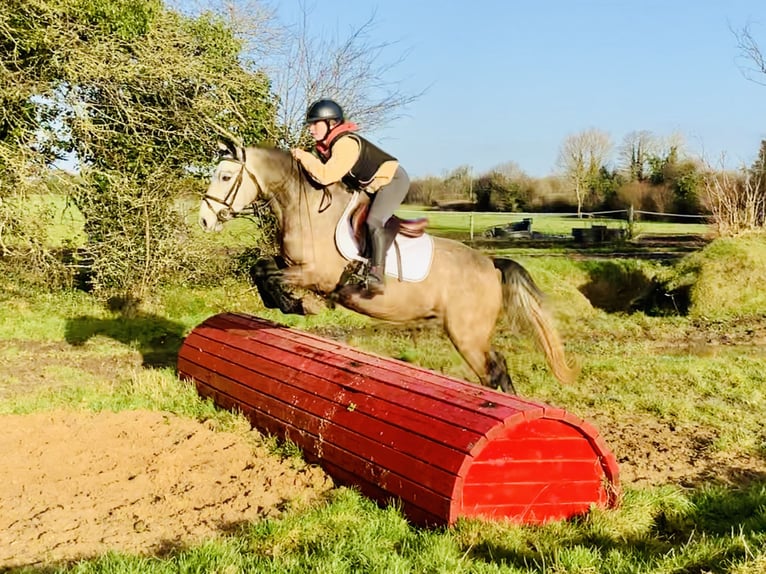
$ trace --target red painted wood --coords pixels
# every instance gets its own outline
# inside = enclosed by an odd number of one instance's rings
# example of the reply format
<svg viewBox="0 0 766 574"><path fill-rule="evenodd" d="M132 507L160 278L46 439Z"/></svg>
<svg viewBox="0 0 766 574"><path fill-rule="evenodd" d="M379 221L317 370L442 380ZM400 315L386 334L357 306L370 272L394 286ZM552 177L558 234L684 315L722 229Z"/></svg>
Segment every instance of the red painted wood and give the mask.
<svg viewBox="0 0 766 574"><path fill-rule="evenodd" d="M178 374L195 381L199 392L223 407L241 410L259 430L296 442L309 460L318 462L340 483L353 485L381 504L395 499L414 523L449 524L461 516L507 518L522 522L542 522L586 513L592 505L612 506L617 503L619 490L617 461L593 426L559 408L501 393L408 364L367 353L342 344L247 315L223 314L209 318L187 337L179 353Z"/></svg>
<svg viewBox="0 0 766 574"><path fill-rule="evenodd" d="M281 421L249 407L215 389L207 388L202 383L199 390L206 396L210 396L223 408L236 408L251 419L258 428L267 433L276 435L293 442L305 452L308 461L321 463L335 479L346 484L359 487L362 492L380 501L393 500L407 500L410 508L425 516L437 516L442 517L449 512L451 501L448 495L442 494L424 486L422 482L418 482L396 474L388 469L354 453L322 440L301 428L291 425L286 425ZM443 523L443 519L431 522L435 524ZM447 490L448 485L442 485L441 490ZM331 469L344 469L341 473ZM384 491L385 497L379 494Z"/></svg>
<svg viewBox="0 0 766 574"><path fill-rule="evenodd" d="M442 439L440 426L445 426L442 421L436 420L426 414L413 411L407 412L396 405L386 404L379 409L368 408L370 403L375 401L374 397L355 395L347 399L341 394L337 386L324 385L321 381L310 386L311 391L285 383L282 378L273 379L237 364L225 362L218 357L208 357L208 364L216 373L234 381L247 380L258 383L258 388L264 390L265 398L274 397L288 403L301 400L303 409L325 418L332 417L336 427L360 428L364 434L375 436L378 441L385 442L390 434L390 441L396 442L400 449L417 456L428 456L433 465L443 459L450 461L454 459L454 446L447 446ZM476 442L480 435L453 426L444 432L458 444L467 447ZM411 428L402 429L395 424L405 417ZM416 431L423 441L405 441ZM246 384L241 390L228 393L234 397L238 393L247 393L250 389ZM450 462L445 468L456 473L459 465ZM307 374L305 381L307 389L312 381ZM183 359L195 357L193 349ZM379 415L385 412L388 422L384 422ZM323 398L330 396L340 400L336 402ZM368 415L364 421L354 420ZM219 351L223 356L227 351ZM199 351L196 356L200 359Z"/></svg>
<svg viewBox="0 0 766 574"><path fill-rule="evenodd" d="M288 384L295 384L303 386L320 384L319 380L341 385L344 392L348 393L349 401L358 404L352 397L368 397L382 399L381 405L393 406L409 410L408 416L427 414L432 418L428 423L429 433L433 433L432 426L434 419L448 421L449 424L440 426L439 432L447 432L458 424L464 429L481 424L480 430L498 423L493 413L489 413L485 421L479 414L459 405L435 400L426 396L391 385L386 385L386 381L375 377L342 371L330 367L319 358L296 357L294 353L274 347L258 347L251 341L240 341L234 339L230 343L234 355L240 355L244 350L251 354L249 367L264 372L273 373L275 377ZM192 339L191 344L197 343L207 354L211 349L208 343ZM220 356L231 359L233 355L227 352L226 347L221 347L215 352ZM444 441L449 444L454 443L455 438L448 438ZM210 334L201 328L200 335ZM483 436L483 432L476 432L476 437ZM189 337L195 337L194 331ZM381 390L385 391L381 397Z"/></svg>

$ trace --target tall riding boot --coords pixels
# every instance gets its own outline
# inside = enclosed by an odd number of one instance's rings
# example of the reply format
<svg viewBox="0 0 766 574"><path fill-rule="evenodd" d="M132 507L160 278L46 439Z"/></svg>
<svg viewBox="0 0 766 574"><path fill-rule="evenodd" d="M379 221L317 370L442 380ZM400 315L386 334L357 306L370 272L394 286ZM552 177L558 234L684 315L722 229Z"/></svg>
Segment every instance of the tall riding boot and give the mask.
<svg viewBox="0 0 766 574"><path fill-rule="evenodd" d="M370 267L367 279L367 287L369 292L375 294L382 294L385 287L385 274L386 242L386 232L384 228L370 228L369 233L371 250Z"/></svg>

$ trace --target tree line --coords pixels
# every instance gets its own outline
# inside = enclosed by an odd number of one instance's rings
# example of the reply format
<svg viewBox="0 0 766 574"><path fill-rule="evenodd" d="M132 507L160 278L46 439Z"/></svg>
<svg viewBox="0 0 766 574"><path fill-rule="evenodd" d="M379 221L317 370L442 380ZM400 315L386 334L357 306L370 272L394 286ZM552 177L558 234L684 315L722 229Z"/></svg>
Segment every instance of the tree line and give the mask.
<svg viewBox="0 0 766 574"><path fill-rule="evenodd" d="M345 37L314 36L306 23L292 29L280 28L259 0L208 0L195 10L193 1L131 0L4 0L0 6L0 253L4 265L28 271L55 285L71 280L71 273L46 240L58 214L51 205L31 210L32 199L43 191L65 198L83 217L93 293L103 298L128 294L137 300L150 294L157 285L174 277L200 280L210 258L201 241L191 241L179 198L201 193L214 160L217 139L223 136L240 142L288 147L307 141L302 119L306 104L319 95L343 100L349 115L369 129L393 119L420 94L406 94L384 81L398 60L386 60L390 45L370 43L368 34L374 23L372 18ZM480 175L463 165L444 177L414 180L408 202L430 205L467 201L473 209L515 211L612 208L630 205L641 209L687 213L709 212L725 223L720 229L734 233L764 224L763 144L756 164L736 174L710 169L685 157L677 144L660 145L650 133L638 132L623 144L620 166L612 169L607 162L608 138L595 129L568 137L560 149L561 176L537 179L528 177L513 161ZM74 174L58 169L63 162L77 167Z"/></svg>
<svg viewBox="0 0 766 574"><path fill-rule="evenodd" d="M616 149L607 133L592 129L568 136L560 147L558 161L559 174L541 178L529 177L515 162L508 162L474 177L470 166L461 166L441 177L420 178L414 181L408 199L411 203L443 208L509 212L570 212L622 210L630 208L660 214L707 215L718 225L719 233L734 235L763 228L766 215L766 140L762 141L752 164L733 171L685 154L681 136L659 137L648 131L630 132ZM616 151L617 161L611 161Z"/></svg>

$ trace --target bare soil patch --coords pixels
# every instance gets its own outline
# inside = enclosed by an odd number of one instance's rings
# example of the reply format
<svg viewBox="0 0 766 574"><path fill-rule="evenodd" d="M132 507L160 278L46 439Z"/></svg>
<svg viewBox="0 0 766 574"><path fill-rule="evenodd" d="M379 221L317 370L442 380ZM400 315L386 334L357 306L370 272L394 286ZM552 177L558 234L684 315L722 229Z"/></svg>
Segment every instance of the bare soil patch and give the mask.
<svg viewBox="0 0 766 574"><path fill-rule="evenodd" d="M239 434L215 431L204 424L165 413L142 411L88 413L60 411L36 414L0 416L0 449L5 463L0 466L0 569L16 566L46 564L96 556L109 550L140 554L156 554L183 547L254 520L274 516L292 506L311 502L334 486L331 481L319 468L281 459Z"/></svg>

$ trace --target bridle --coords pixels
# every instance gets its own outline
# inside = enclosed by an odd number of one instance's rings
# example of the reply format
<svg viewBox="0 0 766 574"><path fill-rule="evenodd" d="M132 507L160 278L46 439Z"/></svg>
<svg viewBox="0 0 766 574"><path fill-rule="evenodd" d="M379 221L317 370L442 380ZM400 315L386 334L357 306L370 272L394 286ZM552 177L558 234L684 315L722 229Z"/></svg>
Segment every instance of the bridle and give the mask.
<svg viewBox="0 0 766 574"><path fill-rule="evenodd" d="M208 207L216 216L217 220L221 223L225 223L238 215L233 206L242 183L243 179L243 175L245 172L257 188L257 196L262 195L262 188L254 174L246 167L245 152L243 148L241 151L243 157L241 160L232 156L225 156L221 160L232 161L241 165L241 167L232 185L223 199L220 199L206 193L203 197L203 200ZM216 212L211 202L215 202L225 207Z"/></svg>

